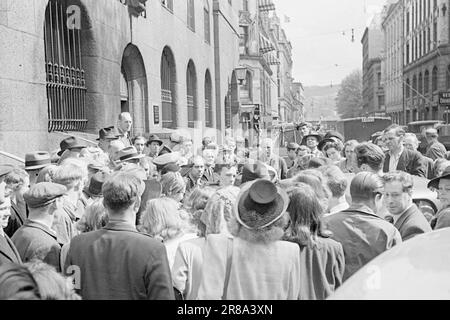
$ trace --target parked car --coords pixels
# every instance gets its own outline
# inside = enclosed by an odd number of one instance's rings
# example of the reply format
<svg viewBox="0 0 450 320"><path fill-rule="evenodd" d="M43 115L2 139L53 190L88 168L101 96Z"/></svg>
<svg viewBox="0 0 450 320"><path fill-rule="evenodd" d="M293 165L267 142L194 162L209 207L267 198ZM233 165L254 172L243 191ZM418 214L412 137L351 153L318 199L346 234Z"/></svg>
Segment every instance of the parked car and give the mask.
<svg viewBox="0 0 450 320"><path fill-rule="evenodd" d="M334 300L446 300L450 299L450 249L450 228L447 228L417 236L394 247L375 258L351 277L327 299Z"/></svg>

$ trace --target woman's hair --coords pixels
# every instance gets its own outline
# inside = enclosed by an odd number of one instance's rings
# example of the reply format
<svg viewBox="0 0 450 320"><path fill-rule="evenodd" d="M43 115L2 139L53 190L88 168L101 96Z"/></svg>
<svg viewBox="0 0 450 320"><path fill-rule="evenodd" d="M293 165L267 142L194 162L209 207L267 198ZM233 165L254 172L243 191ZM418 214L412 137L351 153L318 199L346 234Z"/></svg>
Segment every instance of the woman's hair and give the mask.
<svg viewBox="0 0 450 320"><path fill-rule="evenodd" d="M178 203L170 198L164 197L162 198L149 200L145 210L141 217L140 226L143 231L154 237L159 237L165 240L169 240L175 238L186 231L190 227L187 223L180 215L178 211Z"/></svg>
<svg viewBox="0 0 450 320"><path fill-rule="evenodd" d="M186 184L184 180L179 172L168 172L161 177L162 193L165 195L170 197L170 196L182 193L185 193L186 189Z"/></svg>
<svg viewBox="0 0 450 320"><path fill-rule="evenodd" d="M301 246L314 246L316 236L329 237L322 229L321 222L321 217L324 211L314 190L308 184L301 183L296 186L287 190L290 200L290 202L287 210L290 216L290 225L285 234L285 240L298 243Z"/></svg>
<svg viewBox="0 0 450 320"><path fill-rule="evenodd" d="M324 210L328 209L328 204L329 200L332 196L331 192L326 184L326 180L320 171L313 169L305 170L301 172L296 176L292 179L295 183L294 188L299 183L303 183L309 185L313 189L316 196L318 197L319 201L322 205Z"/></svg>
<svg viewBox="0 0 450 320"><path fill-rule="evenodd" d="M41 296L38 285L32 274L25 266L11 263L0 265L0 300L40 300Z"/></svg>
<svg viewBox="0 0 450 320"><path fill-rule="evenodd" d="M196 187L189 195L185 201L184 204L184 208L191 213L195 212L196 211L205 209L206 206L208 201L215 192L215 189L214 189L210 187L206 187L200 188L201 187Z"/></svg>
<svg viewBox="0 0 450 320"><path fill-rule="evenodd" d="M345 157L345 152L347 148L347 147L351 147L354 148L359 145L359 142L356 140L351 140L347 141L344 145L343 150L343 154Z"/></svg>
<svg viewBox="0 0 450 320"><path fill-rule="evenodd" d="M14 184L23 184L28 177L28 173L23 169L15 167L10 173L5 176L4 181L7 185Z"/></svg>
<svg viewBox="0 0 450 320"><path fill-rule="evenodd" d="M234 186L230 186L219 190L209 199L204 210L194 211L193 218L194 225L196 225L199 231L199 236L203 237L209 234L218 234L221 232L222 224L229 222L234 213L233 212L233 206L237 200L240 189Z"/></svg>
<svg viewBox="0 0 450 320"><path fill-rule="evenodd" d="M327 152L329 149L333 149L333 148L337 150L338 152L342 152L343 148L343 147L342 143L338 142L330 142L326 143L323 149L326 157L327 156Z"/></svg>
<svg viewBox="0 0 450 320"><path fill-rule="evenodd" d="M25 265L30 272L37 283L42 300L81 300L81 297L75 293L74 286L70 278L64 276L57 272L55 268L39 260L35 260Z"/></svg>
<svg viewBox="0 0 450 320"><path fill-rule="evenodd" d="M85 212L83 216L77 223L77 228L80 232L84 233L101 229L101 228L105 227L109 220L106 210L103 204L103 199L101 198L96 200L92 203L86 207Z"/></svg>

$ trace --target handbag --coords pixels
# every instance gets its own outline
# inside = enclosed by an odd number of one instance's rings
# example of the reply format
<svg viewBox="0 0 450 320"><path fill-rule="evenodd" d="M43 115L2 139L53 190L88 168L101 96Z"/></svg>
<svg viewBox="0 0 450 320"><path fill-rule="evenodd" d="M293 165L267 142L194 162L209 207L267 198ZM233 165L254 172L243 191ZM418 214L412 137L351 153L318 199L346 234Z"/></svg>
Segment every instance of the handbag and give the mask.
<svg viewBox="0 0 450 320"><path fill-rule="evenodd" d="M228 288L230 275L232 262L233 243L233 239L232 238L228 238L227 251L227 257L226 270L224 284L222 299L223 300L227 300L227 290Z"/></svg>

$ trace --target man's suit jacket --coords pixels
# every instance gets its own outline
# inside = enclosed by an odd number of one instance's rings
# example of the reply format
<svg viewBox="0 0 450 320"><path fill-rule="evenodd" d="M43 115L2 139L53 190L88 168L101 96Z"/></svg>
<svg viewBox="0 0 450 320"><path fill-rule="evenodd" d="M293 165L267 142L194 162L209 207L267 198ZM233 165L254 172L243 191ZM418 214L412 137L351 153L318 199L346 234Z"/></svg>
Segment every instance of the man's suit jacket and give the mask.
<svg viewBox="0 0 450 320"><path fill-rule="evenodd" d="M445 158L447 151L444 145L439 142L435 142L428 146L426 153L426 156L434 160L441 158Z"/></svg>
<svg viewBox="0 0 450 320"><path fill-rule="evenodd" d="M426 178L426 165L423 159L423 157L419 152L415 151L409 150L405 148L400 157L396 170L406 172L412 175L418 176ZM389 169L390 157L389 152L387 152L383 168L384 173L391 171Z"/></svg>
<svg viewBox="0 0 450 320"><path fill-rule="evenodd" d="M8 222L8 226L4 229L5 234L7 234L11 239L14 234L20 227L24 225L24 224L27 219L27 213L20 210L19 206L13 202L11 202L11 214L10 218Z"/></svg>
<svg viewBox="0 0 450 320"><path fill-rule="evenodd" d="M219 175L214 171L214 166L210 167L205 167L205 169L204 173L202 177L202 181L205 182L205 185L210 186L219 185L220 179Z"/></svg>
<svg viewBox="0 0 450 320"><path fill-rule="evenodd" d="M72 268L67 268L74 265L80 274L80 293L83 299L90 300L174 300L174 293L168 259L165 247L162 243L145 234L139 233L134 226L124 222L110 221L106 227L100 230L79 235L72 239L65 263L64 270L67 275L71 275Z"/></svg>
<svg viewBox="0 0 450 320"><path fill-rule="evenodd" d="M402 240L405 241L414 237L420 234L432 231L431 227L425 217L414 203L396 222L394 225L399 231L402 237Z"/></svg>
<svg viewBox="0 0 450 320"><path fill-rule="evenodd" d="M5 234L4 236L0 236L0 265L8 263L14 263L21 264L22 262L19 253L10 238Z"/></svg>

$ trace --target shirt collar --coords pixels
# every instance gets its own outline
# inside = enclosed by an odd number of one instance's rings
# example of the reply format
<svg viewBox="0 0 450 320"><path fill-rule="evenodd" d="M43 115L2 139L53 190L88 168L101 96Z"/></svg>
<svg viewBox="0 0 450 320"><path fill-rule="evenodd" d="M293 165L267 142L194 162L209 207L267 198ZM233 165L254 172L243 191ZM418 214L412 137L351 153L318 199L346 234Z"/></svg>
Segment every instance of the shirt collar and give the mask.
<svg viewBox="0 0 450 320"><path fill-rule="evenodd" d="M404 152L404 148L405 147L401 146L400 151L398 154L392 154L390 151L389 154L390 156L396 158L400 158L401 154Z"/></svg>
<svg viewBox="0 0 450 320"><path fill-rule="evenodd" d="M131 225L131 224L125 221L115 220L110 220L106 226L105 225L104 229L118 231L125 231L138 232L135 225Z"/></svg>
<svg viewBox="0 0 450 320"><path fill-rule="evenodd" d="M362 213L379 217L371 208L366 205L352 204L352 206L351 204L347 210L344 211L357 211Z"/></svg>

